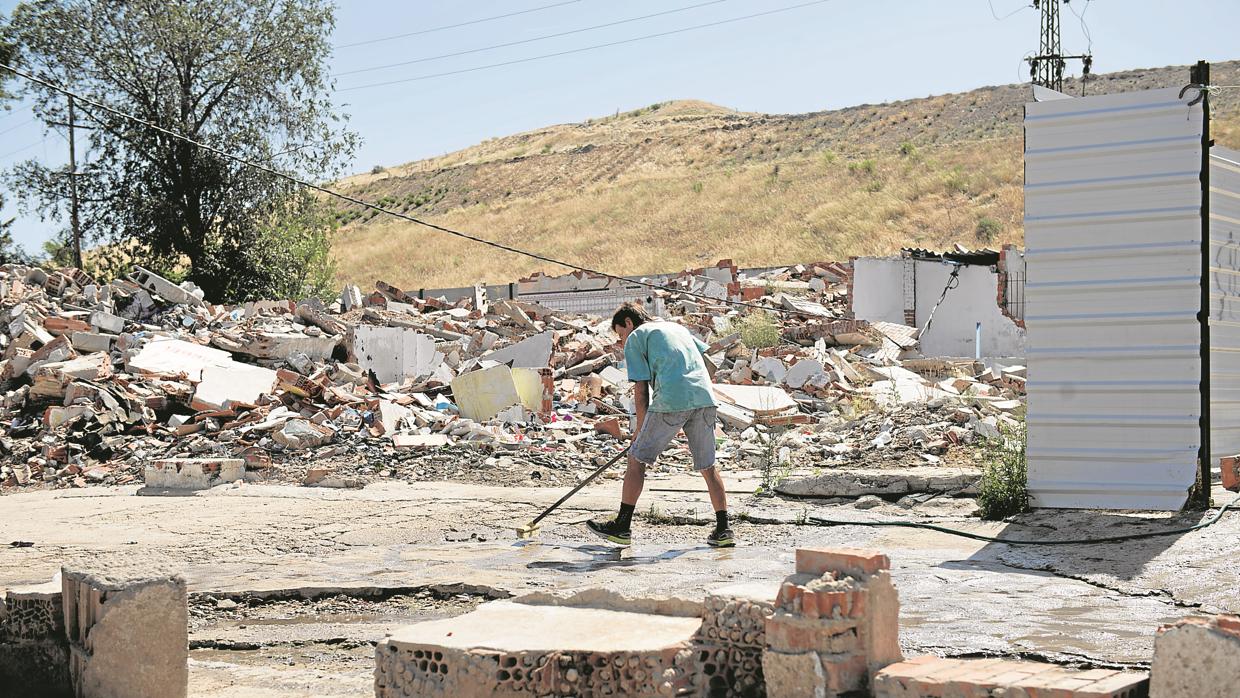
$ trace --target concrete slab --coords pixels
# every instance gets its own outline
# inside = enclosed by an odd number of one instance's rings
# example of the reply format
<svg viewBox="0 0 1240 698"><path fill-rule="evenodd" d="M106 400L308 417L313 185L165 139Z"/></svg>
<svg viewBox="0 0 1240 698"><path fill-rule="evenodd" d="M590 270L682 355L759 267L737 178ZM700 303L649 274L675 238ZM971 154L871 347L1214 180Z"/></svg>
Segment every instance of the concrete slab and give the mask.
<svg viewBox="0 0 1240 698"><path fill-rule="evenodd" d="M506 364L510 362L513 368L541 368L549 365L554 336L553 332L547 331L532 336L483 356L483 360Z"/></svg>
<svg viewBox="0 0 1240 698"><path fill-rule="evenodd" d="M866 495L901 495L913 493L940 493L973 492L981 476L981 470L977 468L923 466L919 467L879 468L831 468L809 477L784 480L775 487L782 494L797 496L830 497L858 497Z"/></svg>
<svg viewBox="0 0 1240 698"><path fill-rule="evenodd" d="M459 649L485 649L510 652L565 650L586 652L656 651L690 639L701 625L701 618L656 615L576 607L531 605L498 601L486 604L467 615L408 626L392 634L390 640L397 643L428 644Z"/></svg>
<svg viewBox="0 0 1240 698"><path fill-rule="evenodd" d="M376 646L375 697L396 698L411 695L463 698L490 696L603 695L649 696L672 695L689 684L687 666L693 655L688 649L701 624L701 619L560 606L534 606L504 602L488 603L468 615L421 623L398 630Z"/></svg>

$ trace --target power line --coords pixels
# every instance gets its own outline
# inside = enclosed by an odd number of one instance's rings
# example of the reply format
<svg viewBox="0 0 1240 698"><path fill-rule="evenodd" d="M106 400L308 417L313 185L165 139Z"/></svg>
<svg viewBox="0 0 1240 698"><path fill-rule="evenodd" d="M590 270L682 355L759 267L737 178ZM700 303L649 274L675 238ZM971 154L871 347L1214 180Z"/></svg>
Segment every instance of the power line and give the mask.
<svg viewBox="0 0 1240 698"><path fill-rule="evenodd" d="M571 35L681 12L730 1L728 0L708 0L710 1L626 19L520 40L411 60L335 73L332 77L338 77L404 66L509 47Z"/></svg>
<svg viewBox="0 0 1240 698"><path fill-rule="evenodd" d="M786 12L810 6L823 4L833 0L814 0L809 2L708 23L652 34L547 54L451 71L337 89L336 92L341 92L386 86L468 73L494 68L524 63L620 45L733 23L764 16Z"/></svg>
<svg viewBox="0 0 1240 698"><path fill-rule="evenodd" d="M799 315L817 319L819 317L799 311L727 299L723 300L702 294L608 273L522 249L436 224L315 184L292 175L228 152L132 115L9 65L0 63L0 67L36 84L58 92L109 113L235 162L267 173L303 187L335 198L466 240L529 258L610 279L714 302L720 302L739 307L747 307L780 314ZM827 0L820 0L811 4L818 4Z"/></svg>
<svg viewBox="0 0 1240 698"><path fill-rule="evenodd" d="M37 120L38 117L32 117L26 121L21 123L16 126L11 127L3 131L0 131L0 135L4 135L11 132L23 127Z"/></svg>
<svg viewBox="0 0 1240 698"><path fill-rule="evenodd" d="M548 9L576 3L582 0L568 0L520 11L503 14L464 22L379 38L344 44L336 45L332 48L339 49L367 45L436 32L444 30L473 25L510 17L532 13Z"/></svg>
<svg viewBox="0 0 1240 698"><path fill-rule="evenodd" d="M0 114L0 121L10 118L24 111L33 107L35 105L32 103L28 103L16 109L14 109L6 113Z"/></svg>
<svg viewBox="0 0 1240 698"><path fill-rule="evenodd" d="M47 138L46 137L38 141L34 142L22 147L4 154L0 156L0 160L3 160L46 142Z"/></svg>
<svg viewBox="0 0 1240 698"><path fill-rule="evenodd" d="M1067 3L1069 10L1076 16L1079 21L1082 32L1087 41L1087 54L1092 54L1092 36L1084 16L1087 12L1089 8L1091 0L1085 0L1085 8L1079 13L1072 7L1071 3Z"/></svg>
<svg viewBox="0 0 1240 698"><path fill-rule="evenodd" d="M1033 5L1023 5L1009 13L1001 17L996 12L994 7L993 0L988 0L989 8L993 18L997 21L1003 21L1026 9L1031 9Z"/></svg>

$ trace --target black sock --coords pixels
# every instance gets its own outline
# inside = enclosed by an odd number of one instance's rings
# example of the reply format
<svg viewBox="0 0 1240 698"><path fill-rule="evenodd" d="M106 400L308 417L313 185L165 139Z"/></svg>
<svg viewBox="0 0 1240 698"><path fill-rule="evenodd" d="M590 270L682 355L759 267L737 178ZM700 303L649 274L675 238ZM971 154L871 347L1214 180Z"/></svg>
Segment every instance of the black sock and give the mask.
<svg viewBox="0 0 1240 698"><path fill-rule="evenodd" d="M720 531L728 528L728 513L726 509L720 511L716 511L716 521L717 519L716 530Z"/></svg>
<svg viewBox="0 0 1240 698"><path fill-rule="evenodd" d="M619 513L616 519L616 522L618 526L625 530L630 529L632 517L635 509L635 505L623 504L620 505Z"/></svg>

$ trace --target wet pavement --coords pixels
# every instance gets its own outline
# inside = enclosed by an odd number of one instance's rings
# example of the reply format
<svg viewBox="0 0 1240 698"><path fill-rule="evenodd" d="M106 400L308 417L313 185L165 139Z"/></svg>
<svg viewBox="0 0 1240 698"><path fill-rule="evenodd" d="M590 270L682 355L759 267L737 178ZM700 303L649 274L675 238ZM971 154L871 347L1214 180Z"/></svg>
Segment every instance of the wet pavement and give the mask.
<svg viewBox="0 0 1240 698"><path fill-rule="evenodd" d="M7 539L33 542L30 548L4 548L0 558L0 585L21 585L49 580L63 562L115 559L178 568L189 581L191 593L234 598L255 594L360 595L438 585L449 591L503 595L602 587L633 598L662 596L696 600L715 587L745 582L770 585L771 593L792 569L794 548L801 546L864 546L882 549L891 558L902 605L901 638L906 654L1023 656L1094 666L1148 664L1156 626L1202 611L1240 611L1239 574L1228 558L1240 529L1240 511L1207 530L1129 543L1033 548L981 542L914 529L797 525L812 516L859 521L890 519L930 521L983 534L1017 537L1092 537L1186 525L1202 519L1206 513L1137 517L1085 512L1035 512L1012 524L984 523L969 517L969 500L933 500L912 513L889 503L865 512L846 504L733 496L732 512L745 515L734 527L743 545L720 551L704 545L709 511L698 479L689 477L651 485L667 491L648 492L639 507L633 548L615 549L590 536L579 522L612 510L619 485L612 481L588 488L552 517L537 540L519 541L512 530L559 496L563 489L509 488L443 483L385 485L350 491L273 486L234 486L191 497L138 497L125 489L21 494L0 499ZM313 621L217 624L221 650L204 643L192 656L191 695L215 698L232 695L300 696L294 686L314 686L315 666L323 677L320 695L360 695L371 641L410 619L396 615L327 616ZM263 663L280 676L235 684L230 677L261 676ZM252 682L274 692L228 693ZM744 492L748 483L729 482L729 488ZM234 675L222 667L231 661L240 667Z"/></svg>

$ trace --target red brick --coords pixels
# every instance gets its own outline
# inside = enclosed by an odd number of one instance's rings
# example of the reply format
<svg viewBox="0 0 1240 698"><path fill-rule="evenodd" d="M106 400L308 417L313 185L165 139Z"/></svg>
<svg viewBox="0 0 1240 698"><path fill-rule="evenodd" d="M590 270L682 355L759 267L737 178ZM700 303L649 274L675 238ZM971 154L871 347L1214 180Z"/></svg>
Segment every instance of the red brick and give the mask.
<svg viewBox="0 0 1240 698"><path fill-rule="evenodd" d="M1225 489L1233 491L1240 491L1240 456L1228 456L1221 459L1220 466L1222 477L1222 485Z"/></svg>
<svg viewBox="0 0 1240 698"><path fill-rule="evenodd" d="M1240 637L1240 616L1228 615L1219 615L1215 617L1215 623L1219 631L1238 637Z"/></svg>
<svg viewBox="0 0 1240 698"><path fill-rule="evenodd" d="M819 602L821 595L806 589L801 595L801 612L804 617L811 619L817 619L820 614ZM829 610L825 615L830 615Z"/></svg>
<svg viewBox="0 0 1240 698"><path fill-rule="evenodd" d="M867 602L868 592L864 590L860 590L849 593L850 599L848 614L849 618L860 618L865 615L867 608Z"/></svg>
<svg viewBox="0 0 1240 698"><path fill-rule="evenodd" d="M831 572L844 573L854 576L868 576L890 568L890 562L886 555L874 550L853 548L799 548L796 552L796 572L821 575Z"/></svg>

